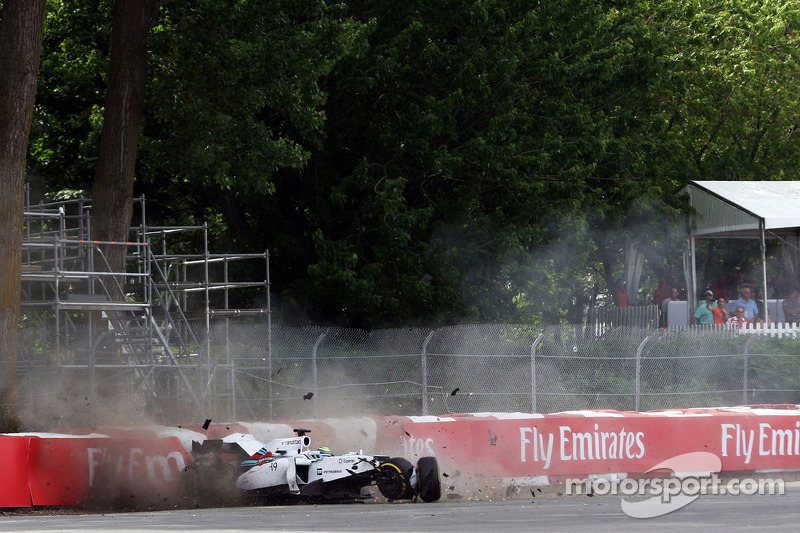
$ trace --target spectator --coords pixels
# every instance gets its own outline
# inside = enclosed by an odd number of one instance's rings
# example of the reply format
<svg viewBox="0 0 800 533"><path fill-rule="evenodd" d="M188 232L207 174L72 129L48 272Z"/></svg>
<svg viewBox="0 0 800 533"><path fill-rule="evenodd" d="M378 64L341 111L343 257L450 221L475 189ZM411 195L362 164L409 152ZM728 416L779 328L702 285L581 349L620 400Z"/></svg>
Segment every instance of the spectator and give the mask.
<svg viewBox="0 0 800 533"><path fill-rule="evenodd" d="M654 294L654 305L661 305L664 301L670 297L671 289L670 285L668 285L665 278L662 275L659 279L659 286L655 289Z"/></svg>
<svg viewBox="0 0 800 533"><path fill-rule="evenodd" d="M668 320L669 302L674 301L679 301L679 289L675 287L671 287L669 297L665 298L660 302L661 322L661 326L668 326Z"/></svg>
<svg viewBox="0 0 800 533"><path fill-rule="evenodd" d="M744 285L741 289L741 297L734 302L734 308L736 309L741 306L744 310L744 316L749 322L753 322L759 318L759 312L757 304L751 299L752 288L748 285Z"/></svg>
<svg viewBox="0 0 800 533"><path fill-rule="evenodd" d="M712 307L711 310L713 314L714 324L719 325L724 325L729 321L730 317L725 307L727 303L727 299L721 295L717 300L716 307Z"/></svg>
<svg viewBox="0 0 800 533"><path fill-rule="evenodd" d="M750 285L749 279L748 281L745 273L742 268L738 266L734 268L735 272L735 293L740 299L742 296L742 292L745 285Z"/></svg>
<svg viewBox="0 0 800 533"><path fill-rule="evenodd" d="M738 298L738 285L739 273L741 272L741 268L737 266L733 268L729 274L726 279L726 295L729 299L732 298Z"/></svg>
<svg viewBox="0 0 800 533"><path fill-rule="evenodd" d="M744 288L746 287L751 289L755 289L759 287L759 284L752 280L750 278L745 272L744 270L739 267L735 267L736 277L736 293L740 299L742 297Z"/></svg>
<svg viewBox="0 0 800 533"><path fill-rule="evenodd" d="M626 287L626 283L624 280L620 280L618 284L618 289L616 297L616 303L618 307L623 308L628 307L628 295Z"/></svg>
<svg viewBox="0 0 800 533"><path fill-rule="evenodd" d="M788 291L788 297L782 303L786 323L800 323L800 295L796 287L791 287Z"/></svg>
<svg viewBox="0 0 800 533"><path fill-rule="evenodd" d="M759 294L759 289L755 286L751 288L751 293L752 301L755 302L757 309L757 316L750 321L753 323L759 323L764 324L766 315L764 312L764 305L763 301L758 298Z"/></svg>
<svg viewBox="0 0 800 533"><path fill-rule="evenodd" d="M718 276L716 283L715 282L711 287L712 292L718 297L723 297L727 300L731 297L728 288L728 277L723 274Z"/></svg>
<svg viewBox="0 0 800 533"><path fill-rule="evenodd" d="M766 290L765 295L766 299L775 299L777 293L773 278L768 272L766 275Z"/></svg>
<svg viewBox="0 0 800 533"><path fill-rule="evenodd" d="M744 317L745 313L745 307L739 306L735 308L734 315L730 318L728 323L733 327L743 328L747 328L750 322Z"/></svg>
<svg viewBox="0 0 800 533"><path fill-rule="evenodd" d="M784 264L779 263L776 267L776 274L773 283L775 287L776 298L786 298L793 285L786 275Z"/></svg>
<svg viewBox="0 0 800 533"><path fill-rule="evenodd" d="M706 300L698 306L692 318L691 323L693 325L699 324L704 325L709 325L714 324L714 315L711 309L716 306L712 290L706 290L704 294Z"/></svg>

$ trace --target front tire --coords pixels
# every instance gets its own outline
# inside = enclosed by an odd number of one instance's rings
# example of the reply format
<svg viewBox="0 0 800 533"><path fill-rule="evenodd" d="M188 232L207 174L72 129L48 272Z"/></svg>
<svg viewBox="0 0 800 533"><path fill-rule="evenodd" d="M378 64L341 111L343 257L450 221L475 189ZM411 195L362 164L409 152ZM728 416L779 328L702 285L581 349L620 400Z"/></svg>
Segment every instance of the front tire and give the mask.
<svg viewBox="0 0 800 533"><path fill-rule="evenodd" d="M417 479L419 487L419 494L421 501L428 502L438 501L441 496L441 486L438 462L435 457L421 457L417 464Z"/></svg>
<svg viewBox="0 0 800 533"><path fill-rule="evenodd" d="M376 481L379 490L384 497L391 500L400 499L411 499L415 493L411 480L413 473L413 466L408 460L398 457L390 459L379 466Z"/></svg>

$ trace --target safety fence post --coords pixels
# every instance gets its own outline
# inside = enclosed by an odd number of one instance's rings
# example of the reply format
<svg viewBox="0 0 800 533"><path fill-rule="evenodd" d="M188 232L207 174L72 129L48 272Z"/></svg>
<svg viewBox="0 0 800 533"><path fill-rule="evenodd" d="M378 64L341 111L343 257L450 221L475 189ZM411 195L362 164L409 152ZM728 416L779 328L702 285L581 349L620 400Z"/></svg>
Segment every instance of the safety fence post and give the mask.
<svg viewBox="0 0 800 533"><path fill-rule="evenodd" d="M637 349L636 354L635 383L635 411L640 411L641 380L641 356L645 346L652 336L660 334L660 330L656 330L656 331L649 333L642 342Z"/></svg>
<svg viewBox="0 0 800 533"><path fill-rule="evenodd" d="M329 332L329 328L326 328L323 332L317 339L312 350L312 375L313 405L314 417L318 417L318 388L317 365L317 351L319 346Z"/></svg>
<svg viewBox="0 0 800 533"><path fill-rule="evenodd" d="M532 413L537 413L537 387L536 364L536 349L538 345L544 337L544 331L542 331L534 341L531 348L531 395Z"/></svg>
<svg viewBox="0 0 800 533"><path fill-rule="evenodd" d="M427 348L428 344L437 331L435 329L429 333L424 342L422 347L421 362L422 397L422 412L423 416L428 416L428 395L427 372Z"/></svg>

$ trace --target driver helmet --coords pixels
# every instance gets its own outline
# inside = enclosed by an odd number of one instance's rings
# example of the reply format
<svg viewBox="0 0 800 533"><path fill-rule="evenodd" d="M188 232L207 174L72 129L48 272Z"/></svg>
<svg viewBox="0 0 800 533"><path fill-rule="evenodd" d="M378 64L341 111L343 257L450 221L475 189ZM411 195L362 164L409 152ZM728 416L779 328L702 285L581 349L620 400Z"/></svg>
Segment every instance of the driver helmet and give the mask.
<svg viewBox="0 0 800 533"><path fill-rule="evenodd" d="M319 447L318 451L321 456L330 456L333 454L332 453L329 447L325 446L320 446L322 447Z"/></svg>

